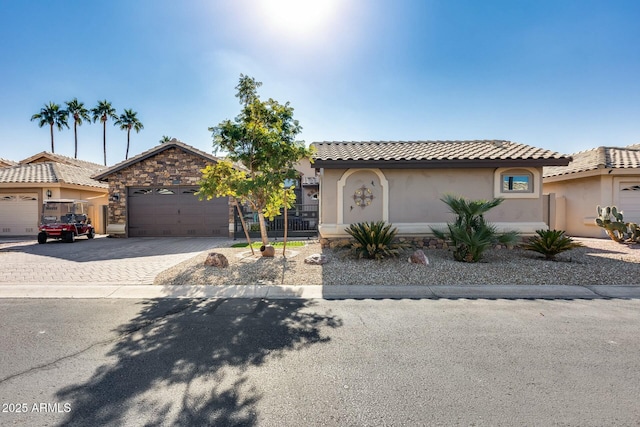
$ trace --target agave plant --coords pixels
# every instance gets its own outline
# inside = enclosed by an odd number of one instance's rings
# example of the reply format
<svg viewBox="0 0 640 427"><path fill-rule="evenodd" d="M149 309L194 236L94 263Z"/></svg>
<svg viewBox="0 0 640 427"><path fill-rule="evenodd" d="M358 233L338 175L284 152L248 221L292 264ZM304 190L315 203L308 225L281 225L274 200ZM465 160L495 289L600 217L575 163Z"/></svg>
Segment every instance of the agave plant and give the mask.
<svg viewBox="0 0 640 427"><path fill-rule="evenodd" d="M385 257L395 257L404 246L399 243L394 243L393 241L397 233L397 228L392 228L392 224L387 224L383 221L376 222L366 222L351 224L345 231L357 241L352 244L351 250L357 254L359 258L366 258L379 260Z"/></svg>
<svg viewBox="0 0 640 427"><path fill-rule="evenodd" d="M435 236L441 239L450 241L454 247L453 254L456 261L469 262L478 262L486 249L496 243L513 244L518 241L518 232L499 233L495 227L485 221L484 216L486 212L502 203L503 199L499 198L488 201L482 200L469 201L463 198L450 195L446 195L441 199L456 216L455 222L447 224L448 231L431 229Z"/></svg>
<svg viewBox="0 0 640 427"><path fill-rule="evenodd" d="M534 251L544 255L547 260L554 260L556 255L575 248L584 246L582 243L573 241L574 240L565 235L565 231L559 230L536 230L537 236L532 237L523 247L524 249Z"/></svg>

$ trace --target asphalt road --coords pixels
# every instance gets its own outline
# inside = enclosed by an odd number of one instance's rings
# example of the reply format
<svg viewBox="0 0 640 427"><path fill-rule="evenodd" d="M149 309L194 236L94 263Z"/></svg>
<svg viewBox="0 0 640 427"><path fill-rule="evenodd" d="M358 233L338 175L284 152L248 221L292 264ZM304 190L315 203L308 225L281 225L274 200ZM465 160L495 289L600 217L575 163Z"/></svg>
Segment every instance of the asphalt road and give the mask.
<svg viewBox="0 0 640 427"><path fill-rule="evenodd" d="M448 300L190 300L16 300L0 299L0 426L77 425L160 425L183 426L214 425L308 426L449 425L621 425L640 425L640 300Z"/></svg>

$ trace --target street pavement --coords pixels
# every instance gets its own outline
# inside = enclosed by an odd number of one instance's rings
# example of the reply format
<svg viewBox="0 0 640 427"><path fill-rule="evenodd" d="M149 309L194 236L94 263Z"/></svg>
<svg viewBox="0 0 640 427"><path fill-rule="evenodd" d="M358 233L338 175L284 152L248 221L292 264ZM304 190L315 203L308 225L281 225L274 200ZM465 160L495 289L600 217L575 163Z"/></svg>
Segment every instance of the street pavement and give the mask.
<svg viewBox="0 0 640 427"><path fill-rule="evenodd" d="M207 426L411 426L430 425L519 426L635 426L640 424L640 339L640 299L548 300L385 299L381 300L157 299L104 299L82 300L58 299L1 299L2 326L0 330L0 397L2 426Z"/></svg>
<svg viewBox="0 0 640 427"><path fill-rule="evenodd" d="M230 239L212 238L137 238L123 239L101 237L91 240L80 238L73 244L55 241L40 246L35 240L0 239L0 298L300 298L304 299L385 298L442 298L533 299L538 298L561 299L640 298L640 286L593 285L585 286L529 286L525 285L499 286L494 285L464 286L429 285L415 286L390 285L386 286L306 286L302 277L300 286L257 285L235 286L151 286L159 273L205 251L220 247L228 247L234 242Z"/></svg>

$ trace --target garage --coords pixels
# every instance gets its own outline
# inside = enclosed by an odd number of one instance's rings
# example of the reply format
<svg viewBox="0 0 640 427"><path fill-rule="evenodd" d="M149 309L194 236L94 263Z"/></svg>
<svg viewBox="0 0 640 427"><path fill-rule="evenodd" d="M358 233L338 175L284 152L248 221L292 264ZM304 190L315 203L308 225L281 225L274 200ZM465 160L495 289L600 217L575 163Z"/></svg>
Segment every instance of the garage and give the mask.
<svg viewBox="0 0 640 427"><path fill-rule="evenodd" d="M0 236L15 236L36 235L39 219L38 199L37 194L0 194Z"/></svg>
<svg viewBox="0 0 640 427"><path fill-rule="evenodd" d="M619 208L624 212L624 221L631 222L640 223L640 182L620 182L619 203Z"/></svg>
<svg viewBox="0 0 640 427"><path fill-rule="evenodd" d="M163 186L159 187L128 187L128 233L130 237L182 237L186 236L199 237L224 237L228 236L229 219L228 198L219 198L201 201L195 194L200 188L196 186Z"/></svg>

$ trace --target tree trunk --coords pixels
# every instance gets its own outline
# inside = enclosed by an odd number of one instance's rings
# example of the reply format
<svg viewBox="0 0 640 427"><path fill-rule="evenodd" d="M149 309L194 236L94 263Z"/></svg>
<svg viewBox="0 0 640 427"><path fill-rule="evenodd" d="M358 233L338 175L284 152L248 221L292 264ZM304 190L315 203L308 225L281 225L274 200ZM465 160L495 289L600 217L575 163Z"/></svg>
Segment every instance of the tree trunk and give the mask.
<svg viewBox="0 0 640 427"><path fill-rule="evenodd" d="M128 128L127 133L127 144L126 151L125 160L128 159L128 155L130 142L130 128Z"/></svg>
<svg viewBox="0 0 640 427"><path fill-rule="evenodd" d="M54 153L55 153L54 144L54 139L53 124L50 124L50 128L51 144L51 152Z"/></svg>
<svg viewBox="0 0 640 427"><path fill-rule="evenodd" d="M104 163L105 167L107 165L106 148L106 119L103 124L103 147L104 159Z"/></svg>
<svg viewBox="0 0 640 427"><path fill-rule="evenodd" d="M248 230L247 229L245 221L237 199L236 198L235 203L239 217L240 217L242 226L250 249L251 249L252 255L255 255L254 249L253 249Z"/></svg>
<svg viewBox="0 0 640 427"><path fill-rule="evenodd" d="M288 224L288 219L287 198L287 191L285 188L284 193L284 198L285 202L284 207L284 227L283 248L283 257L286 257L286 246L287 242Z"/></svg>
<svg viewBox="0 0 640 427"><path fill-rule="evenodd" d="M258 213L258 217L260 225L260 229L262 245L266 246L268 243L268 239L265 222L264 213L259 208Z"/></svg>
<svg viewBox="0 0 640 427"><path fill-rule="evenodd" d="M75 147L74 158L77 159L77 150L78 146L77 139L77 121L74 121L74 135Z"/></svg>

